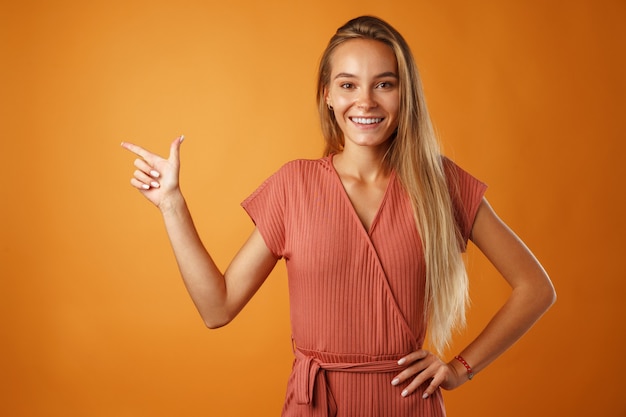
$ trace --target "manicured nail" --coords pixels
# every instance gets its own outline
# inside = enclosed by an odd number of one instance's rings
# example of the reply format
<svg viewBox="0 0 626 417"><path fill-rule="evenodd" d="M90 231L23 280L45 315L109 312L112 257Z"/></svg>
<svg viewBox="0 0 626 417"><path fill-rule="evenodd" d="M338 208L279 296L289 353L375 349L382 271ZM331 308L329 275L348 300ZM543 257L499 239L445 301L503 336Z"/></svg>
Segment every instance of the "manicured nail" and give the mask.
<svg viewBox="0 0 626 417"><path fill-rule="evenodd" d="M397 361L398 365L402 365L406 362L406 358L401 358L398 362Z"/></svg>
<svg viewBox="0 0 626 417"><path fill-rule="evenodd" d="M422 397L422 399L426 399L430 396L426 393L424 393Z"/></svg>
<svg viewBox="0 0 626 417"><path fill-rule="evenodd" d="M151 184L151 186L155 188L159 188L160 186L160 184L158 182L154 181L152 181Z"/></svg>
<svg viewBox="0 0 626 417"><path fill-rule="evenodd" d="M181 135L179 139L179 143L180 141L182 143L185 137L183 136L185 135Z"/></svg>
<svg viewBox="0 0 626 417"><path fill-rule="evenodd" d="M159 172L155 171L157 170L154 170L150 171L151 176L155 177L153 178L158 178L160 176Z"/></svg>
<svg viewBox="0 0 626 417"><path fill-rule="evenodd" d="M408 396L409 393L408 390L407 391L406 389L402 391L401 396L404 397Z"/></svg>
<svg viewBox="0 0 626 417"><path fill-rule="evenodd" d="M391 382L392 385L394 386L398 385L400 381L399 378L394 378Z"/></svg>
<svg viewBox="0 0 626 417"><path fill-rule="evenodd" d="M150 185L146 184L142 184L142 188L146 190L149 190L150 189Z"/></svg>

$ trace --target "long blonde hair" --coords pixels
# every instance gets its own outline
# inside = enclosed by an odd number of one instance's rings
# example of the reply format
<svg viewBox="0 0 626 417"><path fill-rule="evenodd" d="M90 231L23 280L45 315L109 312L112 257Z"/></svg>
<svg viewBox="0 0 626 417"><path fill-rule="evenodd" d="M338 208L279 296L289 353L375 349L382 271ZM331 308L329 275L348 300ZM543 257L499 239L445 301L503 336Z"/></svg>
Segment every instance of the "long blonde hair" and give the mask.
<svg viewBox="0 0 626 417"><path fill-rule="evenodd" d="M317 90L317 102L322 131L326 142L325 155L342 151L344 144L343 134L325 100L325 92L329 84L332 67L332 57L337 46L351 39L371 39L386 43L394 52L398 64L400 96L399 122L395 137L390 138L391 143L384 162L390 168L395 169L411 200L418 230L422 240L426 271L425 319L428 325L429 341L438 353L442 353L449 343L453 330L465 325L465 310L468 299L468 280L461 252L463 242L455 220L448 181L454 186L454 180L446 177L440 147L427 110L418 70L409 47L401 35L387 23L376 17L362 16L350 21L338 29L325 50L320 63Z"/></svg>

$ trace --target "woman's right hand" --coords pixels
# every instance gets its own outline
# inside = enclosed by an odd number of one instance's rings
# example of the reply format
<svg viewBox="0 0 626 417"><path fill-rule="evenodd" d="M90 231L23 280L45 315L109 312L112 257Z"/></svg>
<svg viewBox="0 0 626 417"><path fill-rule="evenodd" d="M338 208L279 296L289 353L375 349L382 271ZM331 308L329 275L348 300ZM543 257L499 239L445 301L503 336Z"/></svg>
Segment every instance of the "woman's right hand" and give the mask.
<svg viewBox="0 0 626 417"><path fill-rule="evenodd" d="M134 163L136 169L131 180L131 185L138 189L143 195L157 207L162 210L169 206L173 200L181 196L179 185L180 159L180 147L185 137L181 135L172 142L170 146L170 153L167 159L161 157L148 151L141 147L131 143L122 142L122 147L139 156Z"/></svg>

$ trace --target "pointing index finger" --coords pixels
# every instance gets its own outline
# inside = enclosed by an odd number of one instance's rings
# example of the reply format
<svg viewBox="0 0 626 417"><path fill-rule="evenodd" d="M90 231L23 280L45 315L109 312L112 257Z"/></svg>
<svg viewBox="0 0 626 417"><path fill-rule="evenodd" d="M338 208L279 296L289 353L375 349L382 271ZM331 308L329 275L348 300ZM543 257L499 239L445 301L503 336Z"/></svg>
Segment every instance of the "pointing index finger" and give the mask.
<svg viewBox="0 0 626 417"><path fill-rule="evenodd" d="M137 155L146 160L148 160L152 154L143 148L137 145L130 143L126 142L122 142L121 145L124 148Z"/></svg>

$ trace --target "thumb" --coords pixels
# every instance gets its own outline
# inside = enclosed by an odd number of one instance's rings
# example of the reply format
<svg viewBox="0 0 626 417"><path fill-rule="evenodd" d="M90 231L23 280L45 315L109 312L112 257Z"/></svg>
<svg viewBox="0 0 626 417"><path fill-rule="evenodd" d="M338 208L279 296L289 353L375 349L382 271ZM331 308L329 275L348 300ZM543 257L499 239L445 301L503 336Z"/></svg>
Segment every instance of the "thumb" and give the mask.
<svg viewBox="0 0 626 417"><path fill-rule="evenodd" d="M184 135L181 135L172 142L170 146L170 152L169 159L172 163L174 160L177 164L180 160L180 148L182 143L184 139Z"/></svg>

